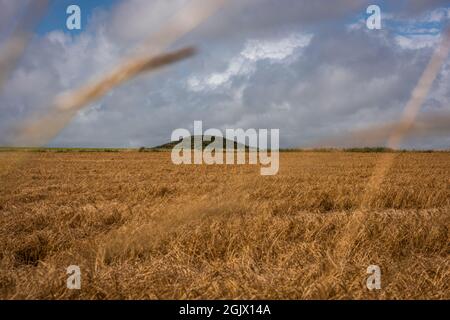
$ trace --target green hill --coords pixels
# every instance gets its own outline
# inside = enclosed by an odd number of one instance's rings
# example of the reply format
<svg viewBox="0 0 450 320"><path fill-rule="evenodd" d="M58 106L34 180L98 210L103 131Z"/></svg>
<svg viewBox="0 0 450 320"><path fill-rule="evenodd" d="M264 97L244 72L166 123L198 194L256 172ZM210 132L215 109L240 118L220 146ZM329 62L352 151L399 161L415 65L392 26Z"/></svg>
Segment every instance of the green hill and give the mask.
<svg viewBox="0 0 450 320"><path fill-rule="evenodd" d="M223 150L227 150L227 142L233 144L233 149L240 147L246 150L246 151L251 150L258 150L255 148L250 148L249 146L241 144L236 141L232 141L222 137L211 137L211 140L204 141L210 137L208 136L202 136L202 150L207 146L218 139L221 141L221 145ZM156 151L171 150L178 144L182 142L182 138L180 140L167 143L150 148L142 147L138 151ZM194 135L191 138L191 149L194 149Z"/></svg>

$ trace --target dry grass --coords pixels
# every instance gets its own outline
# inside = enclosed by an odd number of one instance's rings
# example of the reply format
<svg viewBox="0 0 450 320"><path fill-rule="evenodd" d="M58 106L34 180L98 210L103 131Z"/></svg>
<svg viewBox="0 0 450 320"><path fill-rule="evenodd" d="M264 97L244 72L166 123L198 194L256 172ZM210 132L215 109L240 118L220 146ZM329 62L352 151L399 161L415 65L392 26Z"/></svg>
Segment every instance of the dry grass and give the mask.
<svg viewBox="0 0 450 320"><path fill-rule="evenodd" d="M8 168L9 173L1 176L0 205L0 297L5 299L18 298L68 298L99 299L212 298L331 299L354 298L383 299L450 298L449 234L450 218L450 153L402 153L397 155L379 192L371 194L363 211L360 206L366 187L380 154L335 152L331 153L281 153L280 172L275 176L259 176L259 166L174 166L167 152L151 153L126 152L108 153L26 153L27 160L17 161L24 153L3 151L0 155L0 173ZM382 290L370 293L365 286L367 267L377 263L382 269ZM80 265L82 273L82 290L66 290L66 266Z"/></svg>

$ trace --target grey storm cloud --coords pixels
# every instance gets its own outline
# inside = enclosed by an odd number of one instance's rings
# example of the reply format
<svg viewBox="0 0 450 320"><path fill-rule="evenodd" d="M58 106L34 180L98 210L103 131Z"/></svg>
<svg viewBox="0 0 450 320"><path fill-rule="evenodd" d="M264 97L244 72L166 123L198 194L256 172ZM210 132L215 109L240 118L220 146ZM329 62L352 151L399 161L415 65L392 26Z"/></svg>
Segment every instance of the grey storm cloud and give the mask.
<svg viewBox="0 0 450 320"><path fill-rule="evenodd" d="M173 46L196 45L199 49L199 55L153 74L141 76L112 91L80 112L50 145L95 147L110 146L151 146L167 142L174 128L191 128L194 120L203 120L204 128L280 128L281 145L285 147L312 146L328 137L368 127L397 121L416 83L432 54L432 44L420 38L412 38L413 44L423 41L423 45L412 48L401 41L393 30L366 30L364 22L355 22L359 16L365 15L366 1L339 0L335 1L249 0L231 2L199 27L177 41ZM33 40L20 64L11 76L0 97L0 144L7 144L14 125L33 113L45 111L49 97L76 86L114 66L129 49L148 36L148 30L157 31L176 12L181 9L185 1L135 1L124 1L110 11L97 11L82 34L73 36L60 31L54 31ZM450 112L450 63L448 58L424 106L423 111ZM420 148L449 148L450 141L430 130L430 137L416 136L406 142L408 146ZM406 11L400 6L395 13L415 14L428 12L444 4L438 1L413 2ZM153 19L140 19L148 13Z"/></svg>

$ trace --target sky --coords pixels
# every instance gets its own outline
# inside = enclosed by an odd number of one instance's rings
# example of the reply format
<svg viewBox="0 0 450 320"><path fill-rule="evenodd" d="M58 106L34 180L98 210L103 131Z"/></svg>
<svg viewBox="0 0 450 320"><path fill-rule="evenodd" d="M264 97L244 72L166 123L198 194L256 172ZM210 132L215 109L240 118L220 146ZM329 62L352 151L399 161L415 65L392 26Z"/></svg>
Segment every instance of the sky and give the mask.
<svg viewBox="0 0 450 320"><path fill-rule="evenodd" d="M154 73L142 75L119 87L84 108L56 138L48 142L48 146L69 147L134 147L159 145L169 141L173 130L180 128L192 129L194 120L202 120L204 128L280 129L280 147L318 147L323 140L398 121L413 90L450 20L450 6L447 1L433 0L368 1L362 0L228 0L224 6L193 30L179 37L168 49L174 49L192 45L198 49L198 55ZM188 0L161 0L71 1L61 0L52 2L41 20L35 27L27 47L0 92L0 145L10 145L17 126L35 113L45 113L51 99L60 93L80 86L114 67L136 47L163 28L174 15L183 11ZM448 56L421 109L422 128L403 141L402 147L420 149L446 149L450 146L450 92L450 59ZM17 22L27 1L0 0L0 47ZM81 8L82 30L67 30L66 25L66 7L75 3ZM381 8L382 30L369 30L366 26L366 7L375 3ZM433 126L433 119L440 119L439 125Z"/></svg>
<svg viewBox="0 0 450 320"><path fill-rule="evenodd" d="M90 19L94 15L96 10L111 10L120 1L114 0L80 0L76 1L70 0L59 0L50 2L44 16L36 28L36 33L42 35L55 30L64 30L66 23L67 16L66 11L67 7L73 4L78 5L82 9L81 13L81 22L82 26L81 30L73 30L69 32L72 34L78 34L82 32L84 28L83 27Z"/></svg>

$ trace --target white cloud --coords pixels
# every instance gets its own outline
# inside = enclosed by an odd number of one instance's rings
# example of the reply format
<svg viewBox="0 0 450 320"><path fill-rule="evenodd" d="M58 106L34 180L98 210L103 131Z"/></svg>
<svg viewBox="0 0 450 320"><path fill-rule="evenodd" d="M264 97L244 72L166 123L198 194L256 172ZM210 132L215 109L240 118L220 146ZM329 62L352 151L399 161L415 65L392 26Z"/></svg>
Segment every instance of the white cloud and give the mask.
<svg viewBox="0 0 450 320"><path fill-rule="evenodd" d="M216 72L203 77L195 75L188 78L187 83L189 89L197 92L210 89L216 89L228 83L233 77L240 76L247 76L254 72L256 68L256 62L262 60L266 60L270 63L281 63L293 54L296 49L308 47L313 35L309 34L292 34L284 38L275 40L260 40L252 39L247 41L243 49L236 57L232 58L228 65L227 69L223 72Z"/></svg>
<svg viewBox="0 0 450 320"><path fill-rule="evenodd" d="M427 34L416 34L414 35L406 35L408 36L400 35L396 36L397 43L401 48L406 49L411 49L415 50L424 48L433 47L439 42L440 38L440 34L435 35Z"/></svg>
<svg viewBox="0 0 450 320"><path fill-rule="evenodd" d="M188 78L187 82L189 89L197 92L210 89L215 89L227 83L234 77L239 75L243 76L248 75L254 70L255 66L249 61L240 55L231 60L227 68L224 72L218 73L220 72L213 73L202 78L194 75Z"/></svg>
<svg viewBox="0 0 450 320"><path fill-rule="evenodd" d="M242 56L251 61L256 61L264 59L275 60L282 60L293 54L294 50L308 46L312 38L312 34L293 34L289 36L282 39L276 40L249 40L247 43L245 49L241 53Z"/></svg>

